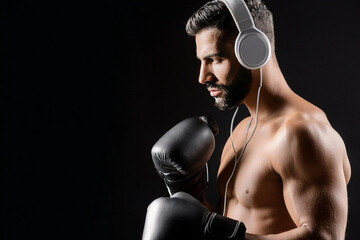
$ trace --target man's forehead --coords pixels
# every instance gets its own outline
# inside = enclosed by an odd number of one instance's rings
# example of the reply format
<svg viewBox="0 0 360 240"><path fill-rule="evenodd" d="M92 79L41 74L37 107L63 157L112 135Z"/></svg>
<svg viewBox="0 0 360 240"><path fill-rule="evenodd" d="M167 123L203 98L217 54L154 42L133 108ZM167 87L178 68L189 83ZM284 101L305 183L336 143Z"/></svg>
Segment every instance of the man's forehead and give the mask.
<svg viewBox="0 0 360 240"><path fill-rule="evenodd" d="M232 45L229 38L225 36L224 32L218 29L214 28L207 28L209 29L204 29L197 34L195 35L196 47L197 57L200 59L207 55L216 53L217 52L224 52L227 45Z"/></svg>
<svg viewBox="0 0 360 240"><path fill-rule="evenodd" d="M214 51L218 50L219 46L220 37L221 33L220 30L213 28L209 29L204 29L197 34L196 34L195 38L196 44L197 57L201 59L203 55L207 55L209 51Z"/></svg>

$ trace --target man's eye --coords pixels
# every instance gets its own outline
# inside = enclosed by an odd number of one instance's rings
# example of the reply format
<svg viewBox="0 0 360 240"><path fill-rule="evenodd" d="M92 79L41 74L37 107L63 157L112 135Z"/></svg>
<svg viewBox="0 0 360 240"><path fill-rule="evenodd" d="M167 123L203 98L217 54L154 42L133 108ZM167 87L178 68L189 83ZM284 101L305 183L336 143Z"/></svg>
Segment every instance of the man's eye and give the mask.
<svg viewBox="0 0 360 240"><path fill-rule="evenodd" d="M211 62L215 63L219 63L223 60L220 58L215 58L211 60L213 61Z"/></svg>

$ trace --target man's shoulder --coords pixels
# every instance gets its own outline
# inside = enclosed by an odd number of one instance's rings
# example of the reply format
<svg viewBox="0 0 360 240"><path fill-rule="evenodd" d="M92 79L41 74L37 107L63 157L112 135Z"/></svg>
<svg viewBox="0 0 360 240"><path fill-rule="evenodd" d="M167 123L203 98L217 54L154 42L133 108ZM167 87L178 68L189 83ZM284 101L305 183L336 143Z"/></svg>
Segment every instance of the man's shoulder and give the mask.
<svg viewBox="0 0 360 240"><path fill-rule="evenodd" d="M278 158L274 162L275 168L288 168L290 164L291 166L297 165L314 166L337 165L346 158L346 151L344 143L341 137L333 128L329 122L324 112L320 110L314 110L310 111L295 111L291 114L287 115L282 122L276 135L276 147L279 152Z"/></svg>
<svg viewBox="0 0 360 240"><path fill-rule="evenodd" d="M314 107L306 109L300 109L294 110L284 115L280 125L278 133L286 137L287 142L295 137L295 139L299 137L301 138L306 136L311 137L321 137L322 134L325 134L330 131L330 132L334 131L334 130L329 122L325 113L321 109Z"/></svg>

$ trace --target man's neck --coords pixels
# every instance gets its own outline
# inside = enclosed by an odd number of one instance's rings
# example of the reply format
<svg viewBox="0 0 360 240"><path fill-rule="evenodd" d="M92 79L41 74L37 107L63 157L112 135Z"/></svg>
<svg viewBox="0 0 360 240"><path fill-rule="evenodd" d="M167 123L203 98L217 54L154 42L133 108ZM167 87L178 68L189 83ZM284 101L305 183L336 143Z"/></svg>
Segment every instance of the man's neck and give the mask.
<svg viewBox="0 0 360 240"><path fill-rule="evenodd" d="M266 119L271 117L282 111L290 95L294 94L286 82L284 77L275 59L271 59L266 66L262 67L262 86L260 94L259 105L259 119ZM252 117L256 116L257 99L258 91L260 84L260 69L252 71L253 80L251 85L249 94L247 96L244 101L244 103L247 107Z"/></svg>

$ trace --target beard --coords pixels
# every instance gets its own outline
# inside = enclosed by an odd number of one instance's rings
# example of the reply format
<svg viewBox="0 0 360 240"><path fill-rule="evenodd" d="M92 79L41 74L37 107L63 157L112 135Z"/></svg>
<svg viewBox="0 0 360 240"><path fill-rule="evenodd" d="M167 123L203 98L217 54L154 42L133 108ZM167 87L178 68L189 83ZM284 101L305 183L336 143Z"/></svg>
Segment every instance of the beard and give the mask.
<svg viewBox="0 0 360 240"><path fill-rule="evenodd" d="M206 84L207 88L211 87L216 88L222 91L221 96L215 97L215 101L214 106L220 110L224 110L231 109L241 104L248 93L250 88L251 80L251 72L245 68L244 70L239 72L232 81L232 83L228 85L218 85L210 82Z"/></svg>

